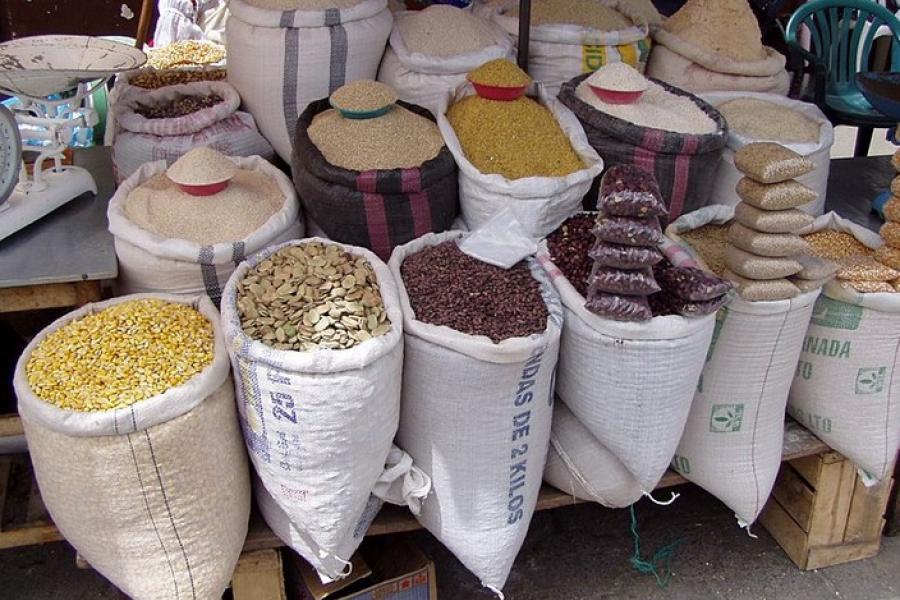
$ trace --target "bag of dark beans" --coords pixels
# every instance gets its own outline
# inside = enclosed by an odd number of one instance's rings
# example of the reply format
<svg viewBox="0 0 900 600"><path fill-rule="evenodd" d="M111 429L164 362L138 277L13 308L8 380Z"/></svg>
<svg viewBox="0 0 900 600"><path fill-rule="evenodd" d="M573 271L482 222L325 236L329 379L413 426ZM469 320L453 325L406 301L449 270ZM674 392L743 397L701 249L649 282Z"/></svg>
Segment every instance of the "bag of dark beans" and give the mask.
<svg viewBox="0 0 900 600"><path fill-rule="evenodd" d="M646 296L630 296L608 293L595 289L589 291L587 300L584 308L597 315L619 321L646 321L652 319L652 313Z"/></svg>
<svg viewBox="0 0 900 600"><path fill-rule="evenodd" d="M615 165L607 170L601 179L598 201L598 209L609 215L618 216L644 217L651 216L667 216L668 212L662 199L660 190L656 180L650 173L638 167L631 165Z"/></svg>
<svg viewBox="0 0 900 600"><path fill-rule="evenodd" d="M653 270L657 281L665 293L687 302L702 302L709 301L724 295L733 289L733 283L694 267L676 267L664 261Z"/></svg>
<svg viewBox="0 0 900 600"><path fill-rule="evenodd" d="M657 217L632 217L608 216L601 213L597 219L597 224L594 232L597 238L603 242L633 246L655 246L661 243L664 237Z"/></svg>
<svg viewBox="0 0 900 600"><path fill-rule="evenodd" d="M654 278L652 268L632 269L622 269L595 265L589 279L589 296L598 290L604 292L615 294L645 296L659 291L660 287Z"/></svg>
<svg viewBox="0 0 900 600"><path fill-rule="evenodd" d="M596 240L588 255L596 264L623 269L636 269L653 266L663 259L662 251L654 247L645 247L606 243L600 240Z"/></svg>

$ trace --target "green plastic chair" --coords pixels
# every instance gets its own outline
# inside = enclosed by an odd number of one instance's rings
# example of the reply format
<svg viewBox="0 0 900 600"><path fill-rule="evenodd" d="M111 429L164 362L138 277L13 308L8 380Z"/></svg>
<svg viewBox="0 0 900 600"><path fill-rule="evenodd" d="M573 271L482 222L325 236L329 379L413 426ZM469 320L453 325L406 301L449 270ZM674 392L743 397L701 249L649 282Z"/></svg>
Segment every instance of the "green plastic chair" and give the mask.
<svg viewBox="0 0 900 600"><path fill-rule="evenodd" d="M874 109L857 88L855 77L857 73L870 71L869 62L876 33L884 26L889 28L893 36L891 51L891 71L900 71L900 20L886 8L871 0L812 0L799 7L790 18L784 35L790 51L792 68L799 66L802 71L811 73L814 90L813 99L834 125L848 125L858 127L854 156L867 156L874 128L896 127L897 123ZM810 31L810 50L801 47L799 35L802 24Z"/></svg>

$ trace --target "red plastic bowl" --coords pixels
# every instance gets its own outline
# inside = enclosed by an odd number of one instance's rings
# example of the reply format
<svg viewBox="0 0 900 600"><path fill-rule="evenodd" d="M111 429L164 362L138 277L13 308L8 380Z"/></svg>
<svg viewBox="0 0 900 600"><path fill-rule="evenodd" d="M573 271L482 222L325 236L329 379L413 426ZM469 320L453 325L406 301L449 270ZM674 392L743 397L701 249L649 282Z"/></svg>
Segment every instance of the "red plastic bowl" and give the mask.
<svg viewBox="0 0 900 600"><path fill-rule="evenodd" d="M478 96L488 99L502 101L512 101L522 96L528 86L526 85L512 87L488 85L472 82Z"/></svg>
<svg viewBox="0 0 900 600"><path fill-rule="evenodd" d="M220 192L228 186L230 180L224 180L226 181L203 185L194 185L178 184L181 190L193 196L209 196Z"/></svg>
<svg viewBox="0 0 900 600"><path fill-rule="evenodd" d="M588 85L599 99L609 104L632 104L638 101L645 91L622 91L612 90L591 85Z"/></svg>

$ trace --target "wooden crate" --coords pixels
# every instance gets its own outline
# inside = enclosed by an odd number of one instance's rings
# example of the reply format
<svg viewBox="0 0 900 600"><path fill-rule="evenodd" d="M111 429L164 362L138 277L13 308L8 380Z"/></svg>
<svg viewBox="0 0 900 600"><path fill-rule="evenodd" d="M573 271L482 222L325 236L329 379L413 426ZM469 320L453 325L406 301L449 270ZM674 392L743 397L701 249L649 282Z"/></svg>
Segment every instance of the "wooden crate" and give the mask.
<svg viewBox="0 0 900 600"><path fill-rule="evenodd" d="M236 566L232 581L232 592L234 600L285 600L286 596L284 574L281 553L279 549L267 549L242 553Z"/></svg>
<svg viewBox="0 0 900 600"><path fill-rule="evenodd" d="M771 496L759 520L793 561L802 569L811 570L875 556L879 551L887 504L893 482L890 478L872 487L866 487L859 478L854 464L836 452L827 452L783 463Z"/></svg>

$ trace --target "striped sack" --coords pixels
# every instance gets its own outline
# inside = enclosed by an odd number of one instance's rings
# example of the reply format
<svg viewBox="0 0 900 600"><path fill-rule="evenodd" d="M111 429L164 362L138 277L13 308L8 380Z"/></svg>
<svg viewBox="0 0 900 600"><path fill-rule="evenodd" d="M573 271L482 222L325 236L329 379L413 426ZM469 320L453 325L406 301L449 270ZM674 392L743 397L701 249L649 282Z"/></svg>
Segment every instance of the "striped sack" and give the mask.
<svg viewBox="0 0 900 600"><path fill-rule="evenodd" d="M419 168L363 171L349 170L330 164L308 136L307 129L316 115L330 108L327 98L311 103L297 123L293 161L293 178L298 194L305 209L331 240L369 248L382 259L388 259L394 247L431 232L441 232L450 228L458 213L457 168L450 151L444 146L435 158L424 162ZM399 101L401 106L429 119L435 119L427 109Z"/></svg>
<svg viewBox="0 0 900 600"><path fill-rule="evenodd" d="M577 86L590 74L584 74L565 83L559 92L559 100L573 112L582 124L590 143L604 159L607 167L619 164L635 165L655 174L673 221L681 214L705 206L712 191L720 155L727 141L727 126L723 117L715 108L692 94L650 78L670 93L689 98L718 124L716 133L702 135L684 134L640 126L599 111L578 98L575 93ZM594 193L588 198L597 198Z"/></svg>

